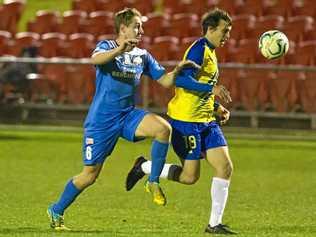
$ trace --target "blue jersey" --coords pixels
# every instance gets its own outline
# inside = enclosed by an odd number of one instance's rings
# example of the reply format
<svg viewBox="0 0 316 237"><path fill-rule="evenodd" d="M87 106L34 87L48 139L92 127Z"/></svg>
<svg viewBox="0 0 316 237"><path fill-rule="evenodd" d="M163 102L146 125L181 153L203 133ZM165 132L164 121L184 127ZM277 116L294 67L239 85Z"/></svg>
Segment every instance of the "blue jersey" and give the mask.
<svg viewBox="0 0 316 237"><path fill-rule="evenodd" d="M135 104L135 93L141 79L141 75L144 74L148 76L154 80L158 80L165 72L165 70L146 50L135 47L132 51L124 53L116 57L111 61L105 64L96 66L96 89L94 97L84 124L84 127L90 129L102 129L106 117L110 115L124 113L134 108ZM104 52L118 47L117 43L113 40L105 40L98 43L93 53Z"/></svg>

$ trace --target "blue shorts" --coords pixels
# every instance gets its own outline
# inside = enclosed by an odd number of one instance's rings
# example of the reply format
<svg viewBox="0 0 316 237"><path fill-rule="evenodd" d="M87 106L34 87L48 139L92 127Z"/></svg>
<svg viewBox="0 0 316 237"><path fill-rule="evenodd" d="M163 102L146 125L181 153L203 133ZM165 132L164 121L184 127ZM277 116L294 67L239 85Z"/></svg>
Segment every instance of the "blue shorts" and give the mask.
<svg viewBox="0 0 316 237"><path fill-rule="evenodd" d="M85 165L93 165L103 163L107 157L111 154L119 138L121 137L129 141L136 142L145 138L135 138L135 132L139 124L143 119L146 114L149 112L144 110L134 108L134 109L127 112L109 114L105 117L103 122L104 126L102 129L92 129L86 128L84 133L83 142L83 161Z"/></svg>
<svg viewBox="0 0 316 237"><path fill-rule="evenodd" d="M213 121L209 123L205 123L185 122L172 119L169 121L172 127L172 145L174 150L178 156L182 159L191 160L195 160L202 159L202 153L206 152L206 150L214 148L228 145L220 127L217 122Z"/></svg>

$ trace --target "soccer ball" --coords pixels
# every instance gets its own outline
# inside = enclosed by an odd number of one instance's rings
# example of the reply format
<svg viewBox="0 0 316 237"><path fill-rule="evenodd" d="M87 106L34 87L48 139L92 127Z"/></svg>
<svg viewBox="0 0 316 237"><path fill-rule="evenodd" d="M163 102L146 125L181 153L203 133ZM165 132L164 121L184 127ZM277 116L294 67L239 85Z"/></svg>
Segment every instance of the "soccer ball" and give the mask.
<svg viewBox="0 0 316 237"><path fill-rule="evenodd" d="M288 39L286 35L280 31L276 30L272 30L265 32L260 36L259 43L259 49L261 53L265 58L270 59L276 59L286 54L289 48L289 43Z"/></svg>

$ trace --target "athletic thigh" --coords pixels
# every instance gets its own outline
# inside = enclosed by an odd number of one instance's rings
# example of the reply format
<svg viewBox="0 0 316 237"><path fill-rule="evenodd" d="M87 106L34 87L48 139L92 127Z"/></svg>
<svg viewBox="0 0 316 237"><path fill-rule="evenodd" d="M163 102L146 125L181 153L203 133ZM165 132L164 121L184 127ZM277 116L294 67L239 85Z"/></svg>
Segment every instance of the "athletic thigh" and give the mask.
<svg viewBox="0 0 316 237"><path fill-rule="evenodd" d="M135 132L135 136L136 138L147 137L155 137L157 133L159 133L162 131L166 130L166 132L171 131L171 127L169 123L164 119L158 115L151 113L147 113L139 123L137 127Z"/></svg>
<svg viewBox="0 0 316 237"><path fill-rule="evenodd" d="M198 178L200 177L200 160L181 160L182 164L182 174L180 175L183 175L187 177L191 177Z"/></svg>

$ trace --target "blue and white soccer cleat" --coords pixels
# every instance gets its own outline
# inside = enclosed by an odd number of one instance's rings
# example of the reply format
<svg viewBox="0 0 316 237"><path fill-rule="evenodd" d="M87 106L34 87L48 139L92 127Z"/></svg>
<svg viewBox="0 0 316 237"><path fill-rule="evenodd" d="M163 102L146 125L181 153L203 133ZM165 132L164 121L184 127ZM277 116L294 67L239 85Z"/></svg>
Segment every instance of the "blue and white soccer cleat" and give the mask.
<svg viewBox="0 0 316 237"><path fill-rule="evenodd" d="M70 229L65 226L64 223L64 217L62 215L58 215L60 214L54 212L52 207L54 206L52 205L50 205L47 210L47 214L50 220L50 224L51 228L52 228L57 231L70 231Z"/></svg>

